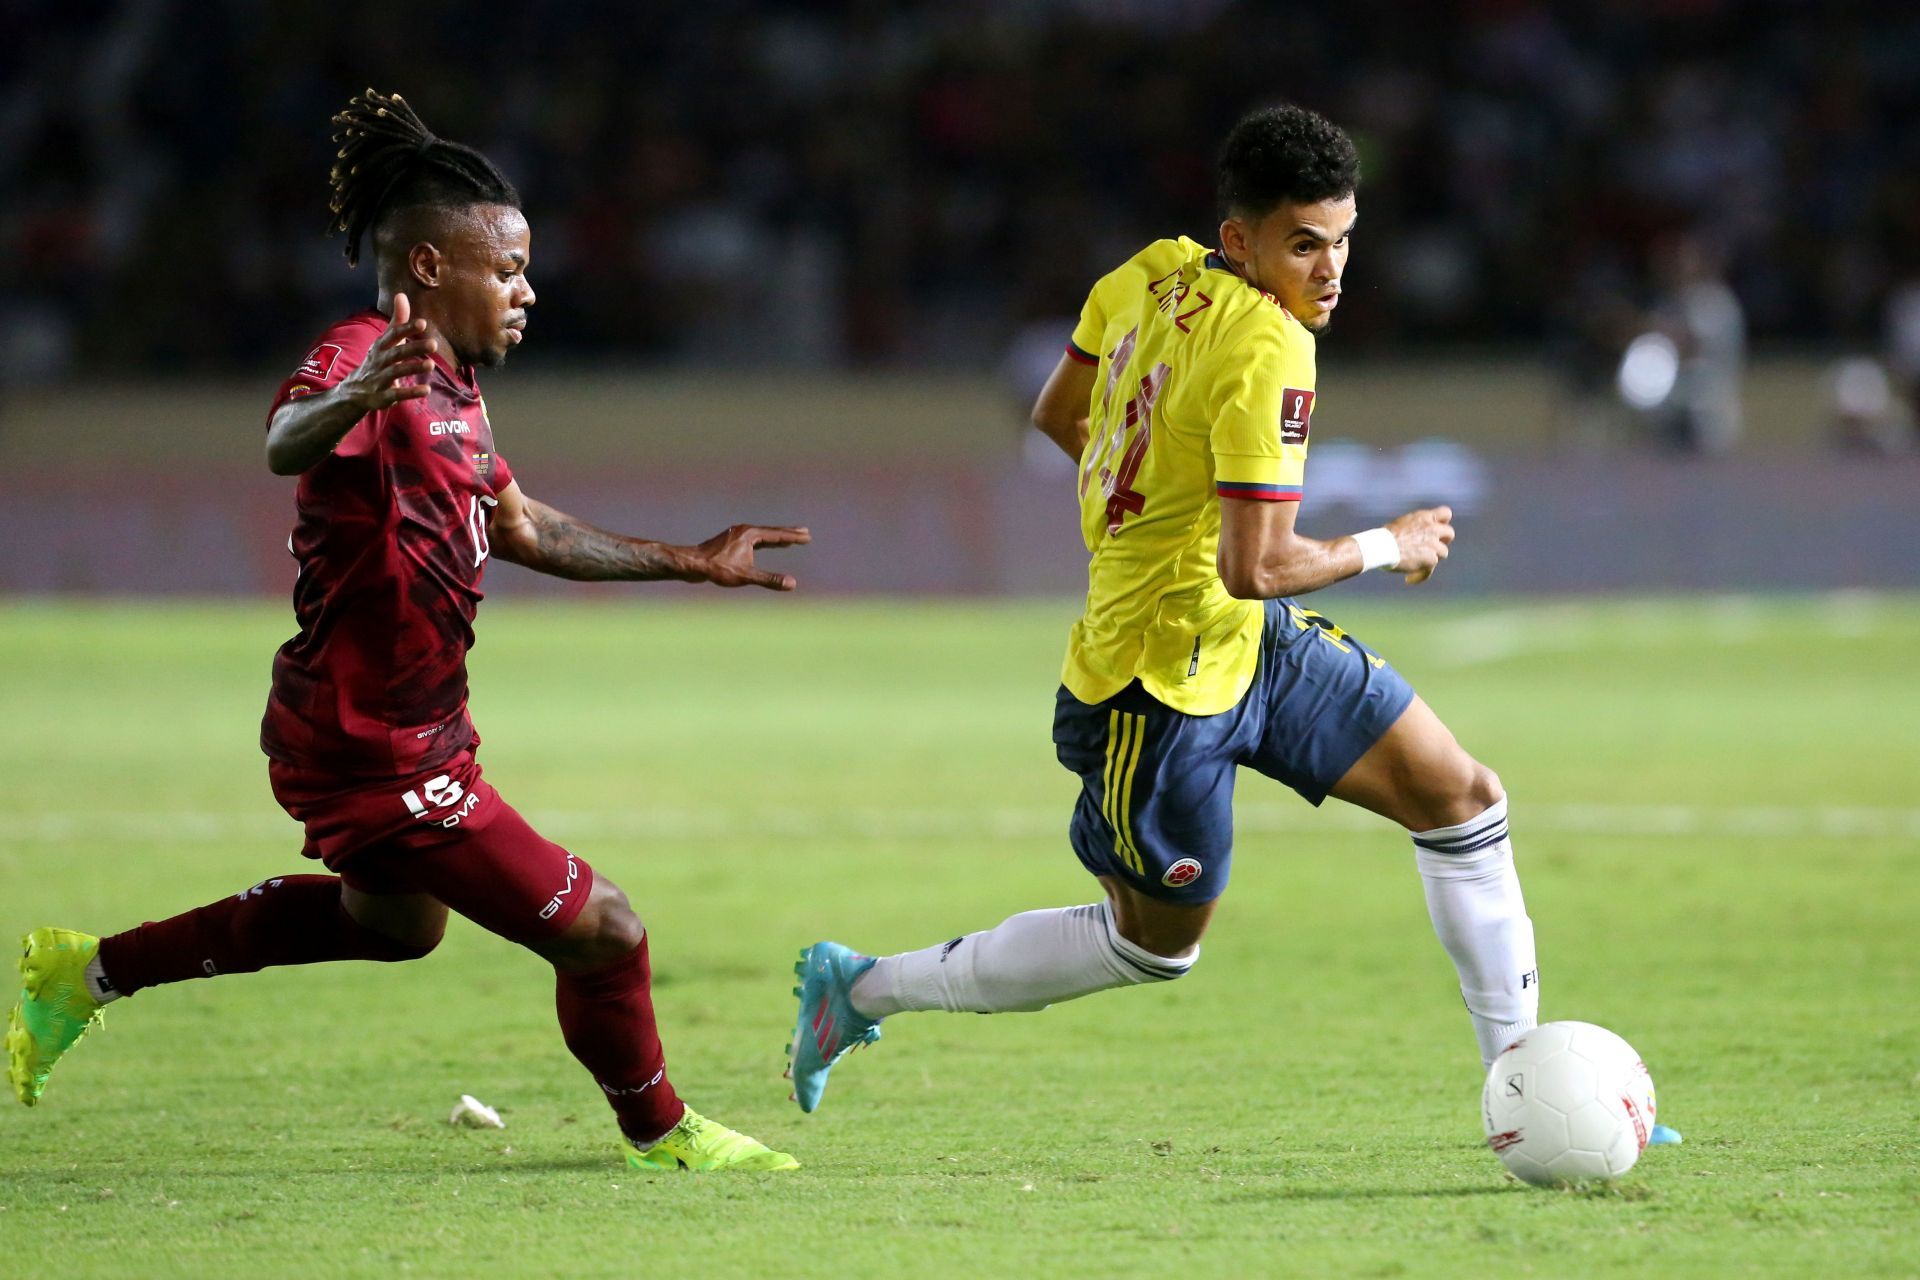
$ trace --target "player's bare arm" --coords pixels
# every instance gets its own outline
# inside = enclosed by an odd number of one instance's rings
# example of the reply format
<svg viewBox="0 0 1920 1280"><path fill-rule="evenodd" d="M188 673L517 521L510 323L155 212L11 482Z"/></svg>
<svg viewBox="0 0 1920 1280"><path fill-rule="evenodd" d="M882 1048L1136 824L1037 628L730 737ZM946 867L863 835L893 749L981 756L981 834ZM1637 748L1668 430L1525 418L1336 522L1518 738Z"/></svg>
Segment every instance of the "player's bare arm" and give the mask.
<svg viewBox="0 0 1920 1280"><path fill-rule="evenodd" d="M1270 599L1313 592L1363 572L1364 558L1360 544L1352 535L1325 542L1295 532L1298 503L1222 498L1218 566L1222 581L1229 593L1242 599ZM1385 526L1393 535L1400 554L1391 571L1404 575L1409 585L1424 582L1447 554L1454 535L1450 508L1443 506L1409 512Z"/></svg>
<svg viewBox="0 0 1920 1280"><path fill-rule="evenodd" d="M266 437L266 461L273 474L288 476L300 474L324 459L361 418L405 400L421 398L429 394L425 379L432 369L431 357L438 348L423 319L412 318L407 294L395 293L389 327L372 346L364 362L336 386L324 392L291 400L274 414Z"/></svg>
<svg viewBox="0 0 1920 1280"><path fill-rule="evenodd" d="M580 581L671 581L702 582L724 587L756 586L777 591L793 591L797 584L794 576L758 568L753 559L757 548L804 545L812 541L807 528L736 525L695 546L682 546L616 534L593 526L524 495L516 482L503 491L489 533L494 555L549 575Z"/></svg>
<svg viewBox="0 0 1920 1280"><path fill-rule="evenodd" d="M1031 416L1034 426L1052 440L1076 463L1083 454L1089 433L1089 407L1098 367L1063 354L1035 402Z"/></svg>

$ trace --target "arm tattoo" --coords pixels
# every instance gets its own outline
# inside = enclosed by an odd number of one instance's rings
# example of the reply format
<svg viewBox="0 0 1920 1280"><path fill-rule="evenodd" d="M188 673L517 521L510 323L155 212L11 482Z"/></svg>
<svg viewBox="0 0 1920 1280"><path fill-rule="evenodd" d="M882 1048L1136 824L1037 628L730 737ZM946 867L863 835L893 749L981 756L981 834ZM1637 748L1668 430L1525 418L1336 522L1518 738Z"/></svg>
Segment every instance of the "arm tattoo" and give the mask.
<svg viewBox="0 0 1920 1280"><path fill-rule="evenodd" d="M685 548L618 535L591 526L530 498L526 504L535 544L526 566L551 575L578 581L699 580Z"/></svg>

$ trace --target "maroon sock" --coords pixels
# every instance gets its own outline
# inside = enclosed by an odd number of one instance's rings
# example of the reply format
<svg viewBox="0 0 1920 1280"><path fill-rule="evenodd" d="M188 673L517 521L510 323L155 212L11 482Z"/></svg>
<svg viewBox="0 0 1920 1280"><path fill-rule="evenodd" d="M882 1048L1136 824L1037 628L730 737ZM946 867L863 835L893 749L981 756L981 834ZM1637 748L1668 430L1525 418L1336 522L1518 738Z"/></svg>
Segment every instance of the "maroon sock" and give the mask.
<svg viewBox="0 0 1920 1280"><path fill-rule="evenodd" d="M241 893L182 914L101 939L99 957L107 984L124 996L146 987L189 979L258 971L268 967L350 959L396 961L417 958L427 953L362 926L343 909L338 876L294 875L267 880Z"/></svg>
<svg viewBox="0 0 1920 1280"><path fill-rule="evenodd" d="M646 938L627 956L587 973L557 973L556 1004L565 1043L607 1095L623 1134L642 1147L657 1141L677 1124L686 1110L666 1076L664 1052L656 1027L650 992L650 963Z"/></svg>

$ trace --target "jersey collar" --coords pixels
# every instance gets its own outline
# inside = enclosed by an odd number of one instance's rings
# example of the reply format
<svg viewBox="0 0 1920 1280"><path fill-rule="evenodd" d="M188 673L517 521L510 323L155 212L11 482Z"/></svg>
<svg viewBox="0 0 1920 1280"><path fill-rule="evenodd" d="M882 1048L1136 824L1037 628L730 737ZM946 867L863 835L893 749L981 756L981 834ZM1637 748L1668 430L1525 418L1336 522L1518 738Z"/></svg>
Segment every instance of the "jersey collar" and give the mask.
<svg viewBox="0 0 1920 1280"><path fill-rule="evenodd" d="M472 365L454 366L446 356L437 350L432 353L431 358L438 369L457 387L469 394L477 394L477 378Z"/></svg>
<svg viewBox="0 0 1920 1280"><path fill-rule="evenodd" d="M441 352L437 350L430 357L438 372L442 373L455 390L466 399L477 399L479 395L476 371L472 365L456 366ZM370 306L361 314L367 319L378 324L383 332L390 323L390 317Z"/></svg>

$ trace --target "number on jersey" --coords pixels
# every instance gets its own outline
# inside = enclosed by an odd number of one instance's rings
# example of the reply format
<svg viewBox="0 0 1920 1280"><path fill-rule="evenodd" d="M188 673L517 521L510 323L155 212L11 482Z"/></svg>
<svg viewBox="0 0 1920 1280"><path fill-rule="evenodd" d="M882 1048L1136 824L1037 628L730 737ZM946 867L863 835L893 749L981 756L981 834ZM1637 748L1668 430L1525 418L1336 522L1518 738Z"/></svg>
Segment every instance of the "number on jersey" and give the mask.
<svg viewBox="0 0 1920 1280"><path fill-rule="evenodd" d="M498 500L488 495L471 496L466 523L473 545L473 564L477 568L490 556L490 545L488 530L491 509L498 506Z"/></svg>
<svg viewBox="0 0 1920 1280"><path fill-rule="evenodd" d="M1113 393L1127 374L1138 333L1137 327L1126 335L1108 355L1109 368L1101 419L1112 425L1090 448L1081 472L1080 491L1083 496L1096 474L1107 502L1108 534L1117 534L1127 516L1143 512L1146 498L1133 487L1151 440L1154 405L1172 370L1165 362L1157 363L1149 374L1138 379L1137 389L1118 413L1112 409Z"/></svg>

